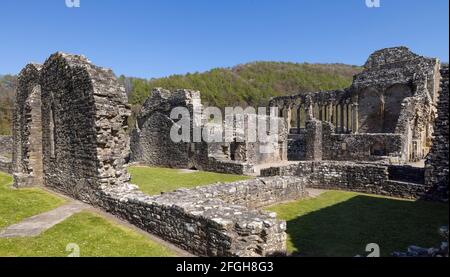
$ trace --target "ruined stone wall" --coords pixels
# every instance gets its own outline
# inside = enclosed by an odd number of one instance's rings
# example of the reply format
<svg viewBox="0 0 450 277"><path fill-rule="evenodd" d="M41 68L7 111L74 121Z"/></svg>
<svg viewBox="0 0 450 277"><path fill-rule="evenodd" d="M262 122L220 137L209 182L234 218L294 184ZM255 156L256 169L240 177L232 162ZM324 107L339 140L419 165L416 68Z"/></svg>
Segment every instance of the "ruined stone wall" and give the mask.
<svg viewBox="0 0 450 277"><path fill-rule="evenodd" d="M170 131L176 122L169 117L174 108L181 107L187 108L190 112L191 120L193 116L193 108L196 100L200 105L200 95L197 91L181 90L173 92L161 89L157 89L152 92L151 97L145 102L137 118L137 127L133 132L131 136L131 161L138 162L153 166L158 166L178 168L189 168L189 153L190 143L186 142L173 142L170 136Z"/></svg>
<svg viewBox="0 0 450 277"><path fill-rule="evenodd" d="M307 187L326 189L333 189L397 197L412 199L416 199L424 196L426 189L426 185L398 181L389 179L389 167L375 164L365 164L349 162L326 161L316 162L307 161L285 166L272 168L261 170L261 176L299 176L305 178Z"/></svg>
<svg viewBox="0 0 450 277"><path fill-rule="evenodd" d="M306 160L310 160L317 161L322 160L323 156L322 141L323 136L322 129L322 122L316 120L306 121L306 134L305 138L306 150L306 155L305 153Z"/></svg>
<svg viewBox="0 0 450 277"><path fill-rule="evenodd" d="M10 159L0 156L0 171L5 172L11 174L12 172L12 164Z"/></svg>
<svg viewBox="0 0 450 277"><path fill-rule="evenodd" d="M37 64L29 64L19 73L13 120L13 167L14 185L17 187L38 186L43 184L42 128L41 115L41 95L40 72L42 66Z"/></svg>
<svg viewBox="0 0 450 277"><path fill-rule="evenodd" d="M289 135L288 144L288 160L291 161L297 161L306 160L306 154L307 150L306 137L307 133L305 129L300 129L300 131L296 134L291 134Z"/></svg>
<svg viewBox="0 0 450 277"><path fill-rule="evenodd" d="M129 153L129 140L126 133L128 116L131 114L124 88L120 86L111 70L94 66L84 56L71 55L58 52L50 57L43 66L29 65L23 70L19 79L19 85L14 122L14 175L17 186L22 186L24 178L32 177L32 185L36 185L35 178L36 165L39 161L43 166L43 181L45 185L86 202L96 203L95 193L103 186L117 186L127 182L130 178L124 166ZM32 149L40 144L42 149ZM44 154L39 157L39 150Z"/></svg>
<svg viewBox="0 0 450 277"><path fill-rule="evenodd" d="M253 165L287 160L287 129L283 120L277 118L278 124L278 132L268 132L273 139L271 142L249 141L249 130L256 130L256 126L250 126L249 116L245 114L242 131L233 114L231 138L225 138L225 131L223 125L205 118L206 115L202 115L197 126L201 131L201 142L174 142L171 138L170 134L173 127L177 127L178 121L170 118L171 112L176 108L187 108L190 118L190 141L193 141L194 109L199 112L203 111L199 91L179 90L172 92L162 89L157 89L152 92L152 96L144 104L137 118L137 128L131 133L131 161L147 165L177 168L192 168L223 173L246 174L254 173ZM216 133L221 142L209 142L216 139ZM272 146L273 151L264 151L268 146ZM257 115L257 119L264 117ZM188 116L184 114L183 119ZM231 123L226 120L224 122Z"/></svg>
<svg viewBox="0 0 450 277"><path fill-rule="evenodd" d="M13 141L12 136L0 136L0 171L11 173L12 171L12 164L11 157L12 157Z"/></svg>
<svg viewBox="0 0 450 277"><path fill-rule="evenodd" d="M257 210L253 208L282 201L305 197L304 182L301 178L274 177L276 178L257 179L227 184L220 184L188 190L183 189L157 196L148 196L130 187L112 188L99 192L100 205L110 212L120 216L135 225L147 231L155 234L194 254L202 256L264 256L286 252L286 222L276 219L276 214Z"/></svg>
<svg viewBox="0 0 450 277"><path fill-rule="evenodd" d="M395 145L395 152L399 161L405 162L422 160L429 151L434 117L434 105L437 97L440 63L438 59L422 57L413 53L406 47L396 47L379 50L372 54L364 66L364 70L355 76L351 87L343 90L327 91L272 98L269 105L280 109L280 115L290 124L291 132L304 128L303 123L313 119L333 124L335 134L399 134L402 138L400 152L396 140ZM290 141L290 149L297 151L288 155L298 159L301 155L300 149L302 141L297 143ZM325 147L323 151L324 158L338 156L331 152ZM363 154L367 149L360 149L355 156L360 159L365 159ZM292 119L292 114L297 114L297 118ZM307 154L305 159L313 159ZM375 137L368 137L369 142ZM369 161L374 158L368 155ZM297 138L304 139L305 135Z"/></svg>
<svg viewBox="0 0 450 277"><path fill-rule="evenodd" d="M11 156L12 154L13 144L13 140L12 136L0 136L0 156Z"/></svg>
<svg viewBox="0 0 450 277"><path fill-rule="evenodd" d="M417 161L424 158L428 152L432 129L432 124L434 117L433 107L438 93L439 83L438 85L440 63L438 59L423 57L413 53L407 47L394 47L377 51L370 56L364 67L364 71L355 76L351 89L359 96L359 132L364 133L394 133L403 135L403 149L401 158L406 161Z"/></svg>
<svg viewBox="0 0 450 277"><path fill-rule="evenodd" d="M322 127L323 131L322 145L323 149L323 160L356 161L378 161L387 159L389 157L400 157L403 149L403 139L401 135L397 134L336 134L334 131L334 126L326 122L324 122Z"/></svg>
<svg viewBox="0 0 450 277"><path fill-rule="evenodd" d="M428 193L428 197L432 199L448 202L449 167L449 75L448 64L442 68L441 73L442 77L437 110L438 115L435 123L433 143L430 154L428 156L426 162L426 184L430 187L430 191Z"/></svg>

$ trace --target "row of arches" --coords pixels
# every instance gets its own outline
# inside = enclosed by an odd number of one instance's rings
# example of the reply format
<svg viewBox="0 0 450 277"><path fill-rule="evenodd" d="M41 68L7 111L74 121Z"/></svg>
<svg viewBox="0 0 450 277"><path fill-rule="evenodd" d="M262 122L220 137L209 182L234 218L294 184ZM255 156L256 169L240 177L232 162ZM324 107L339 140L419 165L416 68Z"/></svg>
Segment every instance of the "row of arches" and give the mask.
<svg viewBox="0 0 450 277"><path fill-rule="evenodd" d="M358 132L358 104L352 103L326 104L316 103L311 107L308 105L299 105L292 107L283 107L279 109L279 116L285 118L289 124L288 128L293 132L301 133L299 132L306 127L306 121L310 120L311 116L318 120L332 123L335 127L335 133L354 133Z"/></svg>

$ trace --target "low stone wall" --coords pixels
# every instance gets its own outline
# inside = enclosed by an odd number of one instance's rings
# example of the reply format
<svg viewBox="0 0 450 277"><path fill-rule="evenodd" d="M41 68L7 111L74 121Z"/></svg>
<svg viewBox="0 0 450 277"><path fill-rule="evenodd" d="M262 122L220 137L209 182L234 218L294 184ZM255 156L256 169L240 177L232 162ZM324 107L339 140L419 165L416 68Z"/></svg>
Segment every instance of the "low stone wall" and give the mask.
<svg viewBox="0 0 450 277"><path fill-rule="evenodd" d="M11 136L0 136L0 171L1 171L12 174L12 164L11 157L12 155L13 141Z"/></svg>
<svg viewBox="0 0 450 277"><path fill-rule="evenodd" d="M12 163L11 159L10 159L0 156L0 171L2 171L11 174L12 172Z"/></svg>
<svg viewBox="0 0 450 277"><path fill-rule="evenodd" d="M220 160L213 157L209 157L208 160L207 164L203 165L202 170L219 173L232 174L241 175L245 175L250 174L254 172L253 165L248 163L233 161Z"/></svg>
<svg viewBox="0 0 450 277"><path fill-rule="evenodd" d="M402 136L398 134L330 134L324 137L323 142L324 152L323 150L325 160L363 161L379 160L384 156L400 156L402 151Z"/></svg>
<svg viewBox="0 0 450 277"><path fill-rule="evenodd" d="M112 213L147 231L155 234L194 254L202 256L266 256L286 252L286 221L276 220L276 214L258 210L254 208L283 201L305 197L307 194L304 188L305 180L301 178L283 177L274 177L248 180L234 183L214 185L187 190L183 189L157 196L147 196L132 186L111 187L105 188L97 192L100 206Z"/></svg>
<svg viewBox="0 0 450 277"><path fill-rule="evenodd" d="M12 136L0 136L0 156L12 156L13 142Z"/></svg>
<svg viewBox="0 0 450 277"><path fill-rule="evenodd" d="M261 176L299 176L307 179L306 184L310 187L324 189L334 189L381 195L411 199L419 198L424 195L427 187L423 185L405 182L400 182L389 179L389 175L388 166L380 165L363 164L350 162L324 161L318 162L308 162L301 162L287 166L270 168L261 170Z"/></svg>

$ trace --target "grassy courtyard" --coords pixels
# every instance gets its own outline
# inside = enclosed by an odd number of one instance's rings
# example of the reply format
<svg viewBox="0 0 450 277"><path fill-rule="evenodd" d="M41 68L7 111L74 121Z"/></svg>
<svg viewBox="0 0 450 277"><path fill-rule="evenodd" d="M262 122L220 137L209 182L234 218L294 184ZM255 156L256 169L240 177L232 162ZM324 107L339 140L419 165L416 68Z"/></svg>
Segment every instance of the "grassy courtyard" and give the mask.
<svg viewBox="0 0 450 277"><path fill-rule="evenodd" d="M169 192L181 188L192 188L194 187L208 185L220 182L233 182L248 179L250 177L201 171L190 172L188 173L184 171L176 169L145 167L130 167L128 170L132 177L131 183L139 186L140 189L147 194L152 195L156 195L162 192Z"/></svg>
<svg viewBox="0 0 450 277"><path fill-rule="evenodd" d="M418 201L410 201L346 192L329 191L315 198L286 203L269 207L268 210L277 212L279 218L287 221L288 249L293 255L309 256L350 257L357 255L368 255L365 251L366 245L370 243L376 243L380 246L381 256L389 256L394 251L403 251L410 245L428 247L439 245L442 240L437 231L442 225L448 225L449 219L449 204L434 203Z"/></svg>
<svg viewBox="0 0 450 277"><path fill-rule="evenodd" d="M82 212L72 216L63 222L54 226L37 237L0 239L0 256L7 256L11 257L24 256L29 257L68 256L71 252L66 251L67 244L74 243L79 246L81 256L100 256L104 257L115 256L174 256L175 254L167 248L128 228L122 226L91 212ZM62 199L38 188L16 190L11 188L12 178L8 175L0 172L0 229L7 227L24 219L53 209L65 203Z"/></svg>
<svg viewBox="0 0 450 277"><path fill-rule="evenodd" d="M4 173L0 172L0 229L18 222L28 217L48 211L58 207L65 202L62 198L57 197L37 188L30 188L17 190L11 188L13 180L11 176Z"/></svg>
<svg viewBox="0 0 450 277"><path fill-rule="evenodd" d="M65 257L72 253L73 250L65 248L70 244L76 244L79 248L81 257L163 257L176 256L173 252L167 248L141 235L130 229L118 225L110 221L95 214L87 212L81 212L71 217L36 237L28 238L0 239L0 256L29 257Z"/></svg>

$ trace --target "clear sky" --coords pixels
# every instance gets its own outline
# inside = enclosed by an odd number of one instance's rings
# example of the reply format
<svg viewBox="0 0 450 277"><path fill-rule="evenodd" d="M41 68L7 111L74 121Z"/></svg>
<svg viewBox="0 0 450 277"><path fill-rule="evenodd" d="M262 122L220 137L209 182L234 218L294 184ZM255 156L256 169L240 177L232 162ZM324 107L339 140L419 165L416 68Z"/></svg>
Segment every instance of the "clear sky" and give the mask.
<svg viewBox="0 0 450 277"><path fill-rule="evenodd" d="M29 62L43 62L50 54L59 51L85 55L96 64L113 69L116 74L148 78L188 72L203 71L216 67L225 67L252 61L277 61L363 64L370 53L380 48L403 45L422 55L436 57L448 62L449 42L449 0L381 0L381 8L367 8L365 0L80 0L80 8L67 8L64 0L0 0L0 74L17 73Z"/></svg>

